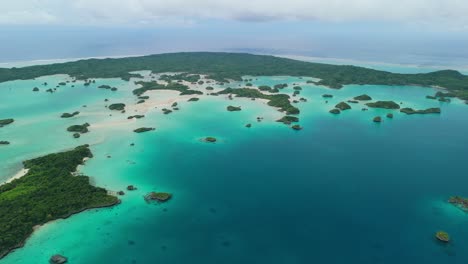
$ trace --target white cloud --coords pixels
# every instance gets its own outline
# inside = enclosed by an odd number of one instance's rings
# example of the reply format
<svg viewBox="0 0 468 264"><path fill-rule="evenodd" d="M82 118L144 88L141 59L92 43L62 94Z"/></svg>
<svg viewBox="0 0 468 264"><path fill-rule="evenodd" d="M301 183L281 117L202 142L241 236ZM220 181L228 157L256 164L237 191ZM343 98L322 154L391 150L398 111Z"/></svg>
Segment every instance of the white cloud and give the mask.
<svg viewBox="0 0 468 264"><path fill-rule="evenodd" d="M244 21L291 20L311 20L341 22L370 21L392 22L464 29L468 29L468 1L464 0L321 0L288 0L282 1L260 0L119 0L3 0L0 4L0 24L35 24L40 23L110 25L125 25L183 23L206 19L223 19Z"/></svg>

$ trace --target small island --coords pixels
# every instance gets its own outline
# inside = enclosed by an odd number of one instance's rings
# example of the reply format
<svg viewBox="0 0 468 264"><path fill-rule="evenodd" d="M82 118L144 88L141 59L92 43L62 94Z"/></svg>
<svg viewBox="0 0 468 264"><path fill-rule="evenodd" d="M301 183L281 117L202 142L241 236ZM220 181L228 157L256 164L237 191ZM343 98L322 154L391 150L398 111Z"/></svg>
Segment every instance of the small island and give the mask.
<svg viewBox="0 0 468 264"><path fill-rule="evenodd" d="M390 119L391 119L395 116L391 113L387 113L386 117Z"/></svg>
<svg viewBox="0 0 468 264"><path fill-rule="evenodd" d="M366 94L362 94L364 95L360 95L353 98L354 100L363 101L369 101L373 99L368 95Z"/></svg>
<svg viewBox="0 0 468 264"><path fill-rule="evenodd" d="M1 119L0 122L0 127L2 127L10 124L14 122L14 119L10 118L6 119Z"/></svg>
<svg viewBox="0 0 468 264"><path fill-rule="evenodd" d="M231 111L229 112L236 111L241 111L241 107L229 106L227 107L227 111Z"/></svg>
<svg viewBox="0 0 468 264"><path fill-rule="evenodd" d="M8 145L11 143L8 141L0 141L0 145Z"/></svg>
<svg viewBox="0 0 468 264"><path fill-rule="evenodd" d="M345 102L341 102L339 103L334 107L342 111L346 110L351 109L351 106Z"/></svg>
<svg viewBox="0 0 468 264"><path fill-rule="evenodd" d="M39 92L39 88L38 87L34 87L32 91L35 92Z"/></svg>
<svg viewBox="0 0 468 264"><path fill-rule="evenodd" d="M393 101L376 101L378 102L367 103L366 105L369 107L375 108L392 109L400 109L400 105L398 104Z"/></svg>
<svg viewBox="0 0 468 264"><path fill-rule="evenodd" d="M155 129L156 128L144 127L140 127L142 128L138 128L132 131L136 133L141 133L150 131L154 131Z"/></svg>
<svg viewBox="0 0 468 264"><path fill-rule="evenodd" d="M291 126L292 129L297 131L302 130L302 127L301 126L296 124L296 125Z"/></svg>
<svg viewBox="0 0 468 264"><path fill-rule="evenodd" d="M280 122L285 124L288 125L294 122L299 122L299 118L294 116L283 116L283 117L277 120L276 121L276 122Z"/></svg>
<svg viewBox="0 0 468 264"><path fill-rule="evenodd" d="M49 262L52 264L63 264L67 262L68 260L69 259L64 256L57 254L55 255L54 255L50 258Z"/></svg>
<svg viewBox="0 0 468 264"><path fill-rule="evenodd" d="M440 231L436 232L435 236L437 240L441 242L448 243L450 241L450 237L448 233L444 231Z"/></svg>
<svg viewBox="0 0 468 264"><path fill-rule="evenodd" d="M166 202L172 198L172 194L171 193L161 192L151 192L144 196L144 199L148 202L153 201L162 202Z"/></svg>
<svg viewBox="0 0 468 264"><path fill-rule="evenodd" d="M335 114L340 114L341 112L339 109L335 108L333 109L332 109L328 112L331 113L337 115Z"/></svg>
<svg viewBox="0 0 468 264"><path fill-rule="evenodd" d="M63 113L61 116L61 118L70 118L75 116L79 114L80 112L78 111L76 111L70 114L71 113Z"/></svg>
<svg viewBox="0 0 468 264"><path fill-rule="evenodd" d="M140 119L145 117L145 115L132 115L134 116L130 116L126 118L130 120L131 119Z"/></svg>
<svg viewBox="0 0 468 264"><path fill-rule="evenodd" d="M325 98L333 98L333 95L329 94L323 94L322 97Z"/></svg>
<svg viewBox="0 0 468 264"><path fill-rule="evenodd" d="M373 118L373 122L378 123L382 122L382 118L379 116Z"/></svg>
<svg viewBox="0 0 468 264"><path fill-rule="evenodd" d="M218 140L214 137L206 137L205 139L204 137L204 141L210 143L214 143Z"/></svg>
<svg viewBox="0 0 468 264"><path fill-rule="evenodd" d="M83 134L89 132L88 127L90 126L89 123L84 123L86 124L78 125L73 125L67 128L67 131L70 132L74 132Z"/></svg>
<svg viewBox="0 0 468 264"><path fill-rule="evenodd" d="M111 110L114 110L121 111L125 110L125 106L127 106L123 103L117 103L109 105L109 107L107 107Z"/></svg>
<svg viewBox="0 0 468 264"><path fill-rule="evenodd" d="M190 102L195 102L201 100L199 98L195 97L191 98L187 101Z"/></svg>
<svg viewBox="0 0 468 264"><path fill-rule="evenodd" d="M458 196L452 196L454 197L449 197L451 198L447 201L451 204L455 206L456 206L462 210L466 212L468 212L468 198L466 198Z"/></svg>
<svg viewBox="0 0 468 264"><path fill-rule="evenodd" d="M416 114L439 114L441 113L441 109L439 108L430 108L423 110L415 110L411 108L403 108L399 111L401 112L409 115Z"/></svg>

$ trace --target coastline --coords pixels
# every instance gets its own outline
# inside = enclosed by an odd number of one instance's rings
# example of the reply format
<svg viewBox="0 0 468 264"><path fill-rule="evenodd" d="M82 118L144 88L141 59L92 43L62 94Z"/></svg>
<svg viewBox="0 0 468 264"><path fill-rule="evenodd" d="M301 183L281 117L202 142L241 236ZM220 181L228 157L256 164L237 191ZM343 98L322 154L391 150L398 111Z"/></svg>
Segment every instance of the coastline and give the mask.
<svg viewBox="0 0 468 264"><path fill-rule="evenodd" d="M20 248L24 247L27 241L34 233L36 231L41 227L47 224L52 223L58 220L63 220L68 218L76 214L78 214L88 210L106 208L112 207L121 203L121 199L117 199L117 201L113 203L109 204L101 205L94 207L84 208L79 210L75 212L70 213L62 217L37 225L34 226L33 229L32 233L23 241L19 244L11 248L10 248L3 252L0 252L0 260L9 254Z"/></svg>

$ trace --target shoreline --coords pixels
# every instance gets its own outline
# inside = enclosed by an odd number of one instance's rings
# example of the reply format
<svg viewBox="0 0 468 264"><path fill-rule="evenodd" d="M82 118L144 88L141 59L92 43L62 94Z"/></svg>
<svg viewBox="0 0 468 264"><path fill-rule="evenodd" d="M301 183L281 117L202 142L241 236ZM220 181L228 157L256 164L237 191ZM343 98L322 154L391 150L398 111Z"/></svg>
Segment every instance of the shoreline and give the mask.
<svg viewBox="0 0 468 264"><path fill-rule="evenodd" d="M117 199L117 201L113 203L105 205L100 205L95 207L85 208L79 210L75 212L70 213L62 217L37 225L33 226L33 232L23 241L19 244L11 248L10 248L3 252L0 252L0 260L16 250L21 248L25 246L28 239L41 227L47 224L52 223L58 220L63 220L73 216L74 215L81 213L85 211L95 209L108 208L112 207L121 203L121 199Z"/></svg>

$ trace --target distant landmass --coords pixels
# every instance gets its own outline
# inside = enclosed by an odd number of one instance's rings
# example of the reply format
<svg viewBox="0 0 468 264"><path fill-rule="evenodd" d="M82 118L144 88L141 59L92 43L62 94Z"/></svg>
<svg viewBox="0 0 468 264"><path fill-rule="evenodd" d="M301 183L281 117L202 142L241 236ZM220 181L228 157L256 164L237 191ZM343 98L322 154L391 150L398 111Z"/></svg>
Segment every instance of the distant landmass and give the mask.
<svg viewBox="0 0 468 264"><path fill-rule="evenodd" d="M290 59L264 55L255 55L243 53L187 52L183 53L172 53L135 57L108 59L90 59L71 62L15 68L0 68L0 82L23 79L30 79L42 76L57 74L67 74L78 79L101 78L121 78L128 81L131 77L141 77L131 72L143 70L149 70L155 73L172 72L182 72L198 74L205 74L216 81L225 82L232 80L241 80L244 75L263 76L269 76L282 75L311 77L321 79L316 84L338 89L348 84L367 85L412 85L444 88L452 92L446 96L458 97L464 100L468 100L468 77L455 70L445 70L428 73L410 74L394 73L347 65L335 65L306 62Z"/></svg>

